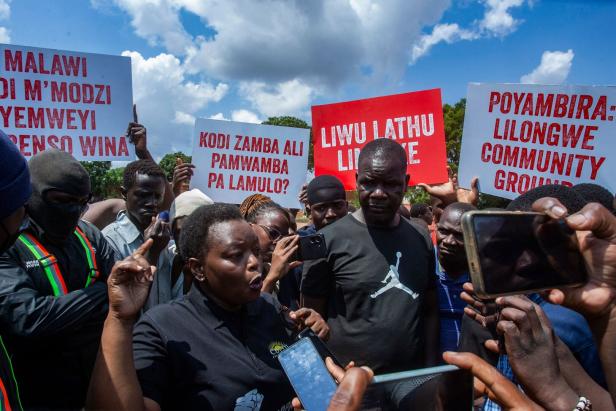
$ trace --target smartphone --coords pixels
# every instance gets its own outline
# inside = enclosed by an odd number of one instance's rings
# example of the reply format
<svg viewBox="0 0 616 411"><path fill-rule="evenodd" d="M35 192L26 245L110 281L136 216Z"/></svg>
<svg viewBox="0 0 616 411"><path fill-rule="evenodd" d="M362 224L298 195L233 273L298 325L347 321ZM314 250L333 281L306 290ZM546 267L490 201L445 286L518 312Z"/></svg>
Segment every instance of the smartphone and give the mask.
<svg viewBox="0 0 616 411"><path fill-rule="evenodd" d="M304 409L308 411L323 411L327 410L329 403L337 388L336 384L326 367L322 359L310 338L302 338L281 352L278 357L283 369L302 404Z"/></svg>
<svg viewBox="0 0 616 411"><path fill-rule="evenodd" d="M327 257L327 250L324 236L320 232L306 236L300 236L299 239L298 249L295 258L296 261L303 261L319 259Z"/></svg>
<svg viewBox="0 0 616 411"><path fill-rule="evenodd" d="M367 408L407 410L472 411L473 407L473 375L467 370L460 369L451 365L442 366L399 372L375 376L368 388L364 397L362 408Z"/></svg>
<svg viewBox="0 0 616 411"><path fill-rule="evenodd" d="M567 226L564 220L555 220L544 214L531 212L479 211L472 211L464 214L462 218L462 228L471 279L476 293L480 298L493 298L504 295L524 294L548 289L582 285L586 280L587 274L583 258L579 252L577 238L574 231Z"/></svg>
<svg viewBox="0 0 616 411"><path fill-rule="evenodd" d="M297 336L298 340L302 338L309 338L312 342L324 362L327 357L330 357L335 364L343 369L344 367L336 357L329 349L324 341L319 338L310 328L306 328L300 332Z"/></svg>

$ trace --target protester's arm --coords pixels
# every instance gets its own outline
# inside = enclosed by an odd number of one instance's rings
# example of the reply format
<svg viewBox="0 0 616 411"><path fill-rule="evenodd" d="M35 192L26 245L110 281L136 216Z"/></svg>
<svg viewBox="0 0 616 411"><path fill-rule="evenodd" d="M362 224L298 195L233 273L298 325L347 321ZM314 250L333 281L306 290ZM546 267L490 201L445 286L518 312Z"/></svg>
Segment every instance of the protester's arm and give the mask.
<svg viewBox="0 0 616 411"><path fill-rule="evenodd" d="M477 205L479 197L478 182L478 178L476 177L471 180L470 185L471 189L469 190L459 187L458 182L457 175L452 173L449 167L448 168L449 179L446 183L430 185L423 183L417 184L433 197L440 199L443 204L443 208L452 203L457 202L462 202Z"/></svg>
<svg viewBox="0 0 616 411"><path fill-rule="evenodd" d="M509 362L517 379L524 389L525 393L536 402L546 408L567 411L573 409L581 396L589 397L586 392L576 393L567 382L560 369L554 342L555 338L551 325L540 307L525 296L499 297L496 302L501 308L500 316L497 326L498 331L504 336L504 343ZM551 382L547 386L546 381Z"/></svg>
<svg viewBox="0 0 616 411"><path fill-rule="evenodd" d="M147 241L131 256L115 265L109 278L108 283L110 305L101 340L101 344L91 378L86 403L86 409L99 410L129 410L160 411L160 405L154 401L143 397L141 388L133 362L133 326L148 295L150 285L153 279L154 270L143 256L153 241Z"/></svg>
<svg viewBox="0 0 616 411"><path fill-rule="evenodd" d="M616 404L616 217L601 205L594 203L587 205L579 212L567 217L567 210L558 200L551 198L543 198L534 203L533 207L534 211L542 211L554 218L566 218L567 225L575 230L578 238L579 248L585 260L589 277L587 283L580 287L558 290L551 290L547 297L550 302L564 305L577 311L585 316L594 335L612 399Z"/></svg>
<svg viewBox="0 0 616 411"><path fill-rule="evenodd" d="M81 218L97 227L100 230L115 221L118 213L126 208L125 201L122 199L109 199L97 202L96 202L89 205L87 210Z"/></svg>
<svg viewBox="0 0 616 411"><path fill-rule="evenodd" d="M427 290L424 302L425 336L426 346L425 353L426 357L425 366L428 367L433 366L440 362L441 362L439 352L440 342L439 344L440 329L439 312L437 294L436 288L434 287Z"/></svg>
<svg viewBox="0 0 616 411"><path fill-rule="evenodd" d="M175 198L183 192L188 190L187 186L188 187L190 180L194 173L194 165L189 163L184 163L180 158L176 158L176 165L174 169L172 181L172 191Z"/></svg>
<svg viewBox="0 0 616 411"><path fill-rule="evenodd" d="M74 328L94 319L102 319L105 314L107 292L104 281L99 281L84 289L73 291L58 297L40 295L28 274L17 262L17 258L11 250L0 257L0 317L3 323L1 327L11 333L23 337L40 337L52 335Z"/></svg>
<svg viewBox="0 0 616 411"><path fill-rule="evenodd" d="M591 400L594 409L599 410L615 410L614 405L610 393L597 384L594 379L589 376L584 369L576 359L567 346L557 336L555 340L556 351L561 372L570 387L577 393L581 393Z"/></svg>
<svg viewBox="0 0 616 411"><path fill-rule="evenodd" d="M261 292L272 293L275 287L277 281L286 276L288 272L302 264L298 261L292 261L294 255L298 248L299 236L295 235L295 236L284 237L277 243L272 255L272 260L270 268L265 279L264 280Z"/></svg>
<svg viewBox="0 0 616 411"><path fill-rule="evenodd" d="M152 245L146 253L145 256L148 261L151 265L157 265L160 255L166 248L171 238L171 229L169 223L160 219L160 217L152 217L152 221L149 227L144 232L144 240L152 239L153 241Z"/></svg>
<svg viewBox="0 0 616 411"><path fill-rule="evenodd" d="M470 371L475 377L474 384L474 388L477 393L481 395L486 395L493 401L500 405L504 410L513 411L538 411L544 409L538 405L526 396L509 380L495 368L474 354L462 352L458 353L454 352L446 352L443 356L444 360L448 363Z"/></svg>

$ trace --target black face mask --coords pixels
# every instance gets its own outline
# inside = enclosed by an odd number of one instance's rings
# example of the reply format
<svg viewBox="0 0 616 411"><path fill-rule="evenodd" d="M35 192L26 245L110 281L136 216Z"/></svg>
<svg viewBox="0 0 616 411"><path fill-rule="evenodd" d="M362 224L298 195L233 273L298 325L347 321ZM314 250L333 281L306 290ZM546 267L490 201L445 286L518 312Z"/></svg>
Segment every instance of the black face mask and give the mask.
<svg viewBox="0 0 616 411"><path fill-rule="evenodd" d="M26 207L29 215L43 231L44 237L53 243L60 243L66 241L75 229L81 215L88 206L76 203L64 204L59 204L46 201L44 193L42 195L34 191Z"/></svg>

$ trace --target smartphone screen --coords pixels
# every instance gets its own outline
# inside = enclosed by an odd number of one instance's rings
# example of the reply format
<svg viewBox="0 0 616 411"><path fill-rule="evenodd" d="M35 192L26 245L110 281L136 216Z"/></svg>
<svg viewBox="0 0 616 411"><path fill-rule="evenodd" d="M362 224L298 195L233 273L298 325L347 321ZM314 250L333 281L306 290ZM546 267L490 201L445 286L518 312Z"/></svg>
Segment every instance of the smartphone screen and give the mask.
<svg viewBox="0 0 616 411"><path fill-rule="evenodd" d="M302 338L279 354L278 358L286 374L301 402L304 409L311 411L325 411L327 408L332 397L336 390L337 386L313 344L309 338Z"/></svg>
<svg viewBox="0 0 616 411"><path fill-rule="evenodd" d="M524 214L510 213L473 213L471 217L473 234L476 242L477 254L484 285L484 292L490 295L507 294L558 287L583 283L587 277L583 259L578 249L575 233L561 220L554 220L543 214L533 213Z"/></svg>
<svg viewBox="0 0 616 411"><path fill-rule="evenodd" d="M408 410L471 411L473 407L473 377L470 372L450 365L442 366L375 376L364 397L363 408Z"/></svg>

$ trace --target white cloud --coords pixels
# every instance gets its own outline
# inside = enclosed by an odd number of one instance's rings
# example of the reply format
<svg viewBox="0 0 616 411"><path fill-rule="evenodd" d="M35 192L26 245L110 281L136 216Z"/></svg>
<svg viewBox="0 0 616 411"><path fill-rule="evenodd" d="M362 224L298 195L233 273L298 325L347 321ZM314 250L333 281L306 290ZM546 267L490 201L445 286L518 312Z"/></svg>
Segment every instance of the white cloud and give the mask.
<svg viewBox="0 0 616 411"><path fill-rule="evenodd" d="M521 6L524 2L524 0L485 0L485 2L487 9L480 24L481 29L490 33L490 34L502 37L507 35L516 30L521 20L516 20L510 13L509 9Z"/></svg>
<svg viewBox="0 0 616 411"><path fill-rule="evenodd" d="M175 56L163 53L157 56L145 59L140 53L133 51L124 51L121 55L131 57L132 61L133 87L133 99L137 105L139 120L148 128L148 145L155 156L174 151L180 151L189 152L192 147L192 133L195 114L204 108L211 102L218 102L225 96L228 90L228 86L222 82L215 85L205 82L193 82L186 79L186 69Z"/></svg>
<svg viewBox="0 0 616 411"><path fill-rule="evenodd" d="M10 0L0 0L0 19L5 20L9 19L10 17Z"/></svg>
<svg viewBox="0 0 616 411"><path fill-rule="evenodd" d="M231 115L231 119L234 121L249 123L255 123L259 124L262 122L259 118L256 113L243 109L238 110L234 110Z"/></svg>
<svg viewBox="0 0 616 411"><path fill-rule="evenodd" d="M7 44L11 42L10 33L8 29L4 27L0 27L0 43L4 43Z"/></svg>
<svg viewBox="0 0 616 411"><path fill-rule="evenodd" d="M288 115L303 116L303 112L310 103L313 96L313 91L311 87L305 84L301 80L295 79L270 86L263 82L242 82L240 85L240 94L254 106L259 112L268 117L273 116L281 116Z"/></svg>
<svg viewBox="0 0 616 411"><path fill-rule="evenodd" d="M558 51L545 51L542 55L540 64L531 72L521 77L520 82L528 84L560 84L564 82L569 74L574 56L574 51L570 49L566 52Z"/></svg>
<svg viewBox="0 0 616 411"><path fill-rule="evenodd" d="M10 17L10 0L0 0L0 20L8 20ZM0 27L0 43L10 43L11 41L10 34L10 30L5 27Z"/></svg>
<svg viewBox="0 0 616 411"><path fill-rule="evenodd" d="M411 63L413 63L428 52L433 46L441 42L452 43L461 40L472 40L478 37L477 33L460 28L458 24L455 23L451 24L438 24L433 28L432 33L422 36L418 43L412 47Z"/></svg>
<svg viewBox="0 0 616 411"><path fill-rule="evenodd" d="M191 44L192 38L184 29L179 17L180 4L176 1L164 0L109 0L119 7L126 11L132 18L131 23L137 35L147 40L151 46L163 45L165 49L174 54L182 55ZM104 8L107 4L102 0L91 0L92 6L96 8Z"/></svg>
<svg viewBox="0 0 616 411"><path fill-rule="evenodd" d="M474 40L485 37L503 37L514 32L517 28L521 21L514 18L510 13L510 9L522 6L525 0L482 0L485 6L484 16L481 19L476 21L467 29L462 28L456 23L444 23L434 26L431 33L422 35L411 47L411 53L410 64L414 64L418 59L427 54L432 47L442 42L450 44L462 40ZM532 0L528 0L530 5L532 5Z"/></svg>
<svg viewBox="0 0 616 411"><path fill-rule="evenodd" d="M162 44L169 52L187 57L187 66L195 73L205 73L214 78L245 81L260 81L270 83L281 83L297 79L316 88L320 86L337 87L346 81L360 76L360 67L370 66L375 76L400 77L406 67L408 45L419 37L422 27L436 23L450 4L450 0L320 0L304 1L264 0L257 2L250 0L221 1L213 0L110 0L130 15L136 34L155 44ZM182 10L198 15L215 35L207 39L202 36L191 37L182 26L179 14ZM102 0L92 0L100 9Z"/></svg>
<svg viewBox="0 0 616 411"><path fill-rule="evenodd" d="M209 117L210 119L228 121L233 121L249 123L254 123L259 124L262 122L259 118L255 113L248 110L242 109L232 111L231 115L231 119L225 117L223 113L220 112Z"/></svg>
<svg viewBox="0 0 616 411"><path fill-rule="evenodd" d="M210 119L219 120L230 121L230 120L224 117L223 113L220 112L216 114L209 117Z"/></svg>

